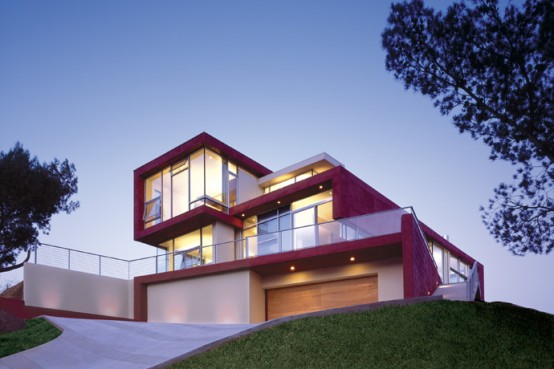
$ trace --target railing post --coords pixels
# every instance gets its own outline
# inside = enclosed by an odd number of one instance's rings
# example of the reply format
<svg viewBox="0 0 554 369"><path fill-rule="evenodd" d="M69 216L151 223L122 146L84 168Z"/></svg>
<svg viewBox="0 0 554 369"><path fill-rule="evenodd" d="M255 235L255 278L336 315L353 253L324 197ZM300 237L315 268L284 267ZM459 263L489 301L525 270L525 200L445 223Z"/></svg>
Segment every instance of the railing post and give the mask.
<svg viewBox="0 0 554 369"><path fill-rule="evenodd" d="M102 262L102 257L101 255L97 255L99 256L99 273L100 277L102 274L102 270L101 266Z"/></svg>
<svg viewBox="0 0 554 369"><path fill-rule="evenodd" d="M314 224L315 240L314 240L315 242L314 247L318 247L319 245L319 224Z"/></svg>

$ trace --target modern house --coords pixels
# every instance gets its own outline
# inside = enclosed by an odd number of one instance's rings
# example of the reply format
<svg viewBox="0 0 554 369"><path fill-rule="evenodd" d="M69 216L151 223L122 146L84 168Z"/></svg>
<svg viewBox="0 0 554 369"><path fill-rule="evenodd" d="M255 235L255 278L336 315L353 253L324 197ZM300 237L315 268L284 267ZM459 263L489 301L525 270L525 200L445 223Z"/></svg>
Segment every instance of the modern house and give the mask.
<svg viewBox="0 0 554 369"><path fill-rule="evenodd" d="M484 299L483 266L419 220L411 208L402 208L348 171L341 163L325 153L306 159L274 172L206 133L201 134L134 170L134 239L157 248L157 257L126 262L128 274L122 278L106 276L107 259L99 258L99 274L92 277L76 270L57 270L38 261L25 267L25 304L29 306L156 322L253 323L284 316L332 308L438 294L465 300ZM69 298L68 290L81 290L85 284L90 291L81 306ZM136 273L132 270L148 264L148 271ZM46 296L56 295L55 303L47 302Z"/></svg>
<svg viewBox="0 0 554 369"><path fill-rule="evenodd" d="M135 170L134 177L134 239L157 247L165 257L162 264L167 273L137 277L135 292L141 297L135 307L135 318L157 321L243 321L256 322L287 315L365 303L430 295L441 285L465 282L476 261L419 221L409 209L401 208L345 169L343 165L325 153L307 159L275 172L268 169L206 133L203 133Z"/></svg>

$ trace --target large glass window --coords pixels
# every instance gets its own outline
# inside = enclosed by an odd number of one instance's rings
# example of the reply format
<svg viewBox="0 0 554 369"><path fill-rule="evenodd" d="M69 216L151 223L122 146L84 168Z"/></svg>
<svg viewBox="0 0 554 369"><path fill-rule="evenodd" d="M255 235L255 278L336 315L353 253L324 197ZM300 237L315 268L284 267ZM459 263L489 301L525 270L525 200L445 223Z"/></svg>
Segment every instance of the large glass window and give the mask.
<svg viewBox="0 0 554 369"><path fill-rule="evenodd" d="M469 271L468 265L461 261L460 259L453 255L446 249L442 247L437 243L433 241L429 241L428 244L436 264L438 273L443 283L447 284L465 282L467 278Z"/></svg>
<svg viewBox="0 0 554 369"><path fill-rule="evenodd" d="M218 154L208 149L200 149L182 160L145 179L145 209L144 216L145 228L174 217L202 205L206 205L221 211L226 211L228 207L236 205L237 199L237 175L239 168L233 163L227 161Z"/></svg>
<svg viewBox="0 0 554 369"><path fill-rule="evenodd" d="M210 225L165 242L159 245L167 249L168 255L169 270L182 269L213 263L213 227Z"/></svg>
<svg viewBox="0 0 554 369"><path fill-rule="evenodd" d="M205 188L204 163L204 151L203 149L191 155L190 160L190 189L191 209L204 204L201 200L204 196L205 192Z"/></svg>
<svg viewBox="0 0 554 369"><path fill-rule="evenodd" d="M172 185L173 190L171 194L172 204L172 212L173 216L179 215L189 210L189 178L188 161L184 162L173 168Z"/></svg>
<svg viewBox="0 0 554 369"><path fill-rule="evenodd" d="M332 221L332 209L331 192L326 191L267 212L255 217L245 218L242 236L245 240L243 253L248 257L287 251L309 247L319 244L327 244L332 243L332 230L318 225Z"/></svg>

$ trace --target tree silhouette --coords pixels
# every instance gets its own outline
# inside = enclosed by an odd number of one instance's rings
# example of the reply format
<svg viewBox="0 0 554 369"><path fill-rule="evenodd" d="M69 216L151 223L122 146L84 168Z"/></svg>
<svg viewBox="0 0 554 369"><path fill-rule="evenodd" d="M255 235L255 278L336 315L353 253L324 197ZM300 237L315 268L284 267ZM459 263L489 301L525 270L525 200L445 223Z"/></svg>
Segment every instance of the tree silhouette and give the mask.
<svg viewBox="0 0 554 369"><path fill-rule="evenodd" d="M27 252L26 262L29 258L31 251L39 245L38 236L40 231L46 234L50 231L50 221L53 214L63 211L69 214L80 206L78 202L70 201L70 197L77 192L77 179L74 165L65 160L61 162L56 158L50 163L40 163L36 157L31 158L30 153L18 142L8 153L0 152L0 272L11 270L21 267L24 263L16 264L16 258L20 252Z"/></svg>
<svg viewBox="0 0 554 369"><path fill-rule="evenodd" d="M517 167L511 183L502 183L494 190L494 196L486 207L481 207L483 221L493 237L517 255L549 253L554 247L554 105L554 3L550 0L526 0L521 9L509 4L502 13L496 0L474 0L472 7L463 3L453 3L443 14L425 6L421 0L392 5L387 27L382 34L382 41L387 53L386 69L393 72L395 77L403 81L406 89L411 89L431 97L443 115L452 115L453 123L460 131L469 133L473 139L480 139L491 148L490 160L506 160Z"/></svg>

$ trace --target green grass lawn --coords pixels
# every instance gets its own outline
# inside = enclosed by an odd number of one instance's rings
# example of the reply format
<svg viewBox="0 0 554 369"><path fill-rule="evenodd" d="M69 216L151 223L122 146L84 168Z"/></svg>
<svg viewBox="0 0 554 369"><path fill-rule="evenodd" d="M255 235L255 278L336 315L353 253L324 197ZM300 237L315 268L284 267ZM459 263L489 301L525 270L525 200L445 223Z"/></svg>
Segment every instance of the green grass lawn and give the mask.
<svg viewBox="0 0 554 369"><path fill-rule="evenodd" d="M37 318L26 321L26 327L20 330L10 333L0 334L0 357L4 357L18 352L23 351L42 344L52 340L60 335L61 331L59 330L45 319L43 318Z"/></svg>
<svg viewBox="0 0 554 369"><path fill-rule="evenodd" d="M470 369L491 368L511 368L554 369L554 316L547 314L502 303L472 303L448 301L438 301L405 306L392 306L373 311L316 318L307 318L290 322L238 339L209 352L188 359L170 367L174 369L211 368L231 369L298 368L330 369L347 368L466 368Z"/></svg>

